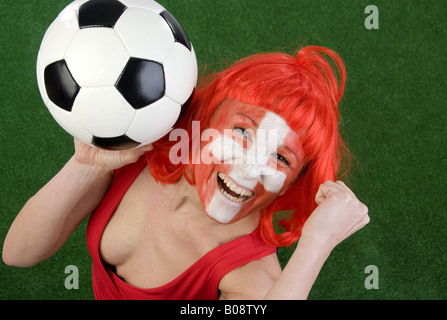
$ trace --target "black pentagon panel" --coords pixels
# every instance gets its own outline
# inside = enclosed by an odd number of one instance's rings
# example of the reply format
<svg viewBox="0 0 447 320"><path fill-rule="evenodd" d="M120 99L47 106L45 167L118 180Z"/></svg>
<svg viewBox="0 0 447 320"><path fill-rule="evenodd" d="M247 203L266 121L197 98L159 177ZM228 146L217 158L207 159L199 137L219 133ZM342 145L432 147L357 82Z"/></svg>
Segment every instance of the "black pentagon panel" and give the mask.
<svg viewBox="0 0 447 320"><path fill-rule="evenodd" d="M191 43L186 33L183 28L173 15L167 11L164 11L159 14L163 17L170 27L173 33L176 42L178 42L182 44L186 47L187 47L190 52L192 48L192 47Z"/></svg>
<svg viewBox="0 0 447 320"><path fill-rule="evenodd" d="M71 74L64 59L53 63L47 66L44 71L44 80L47 93L49 98L54 104L63 109L67 111L71 111L73 106L74 101L78 93L79 93L80 87L76 82Z"/></svg>
<svg viewBox="0 0 447 320"><path fill-rule="evenodd" d="M140 109L158 100L164 96L165 92L165 82L163 66L159 63L153 61L134 58L130 58L121 75L116 84L118 90L134 109Z"/></svg>
<svg viewBox="0 0 447 320"><path fill-rule="evenodd" d="M97 147L104 149L111 150L125 150L134 148L140 145L141 144L137 142L125 135L121 136L108 138L94 137L93 136L92 144Z"/></svg>
<svg viewBox="0 0 447 320"><path fill-rule="evenodd" d="M78 13L79 27L81 28L98 27L113 28L118 20L122 14L127 8L124 4L116 0L91 0L80 6Z"/></svg>

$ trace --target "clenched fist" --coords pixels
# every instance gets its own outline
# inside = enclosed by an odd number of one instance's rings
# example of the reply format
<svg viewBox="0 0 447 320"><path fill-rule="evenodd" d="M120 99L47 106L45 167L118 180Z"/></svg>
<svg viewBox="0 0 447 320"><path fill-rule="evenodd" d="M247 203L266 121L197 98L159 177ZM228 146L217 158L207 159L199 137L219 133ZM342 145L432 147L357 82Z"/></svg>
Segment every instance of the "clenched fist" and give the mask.
<svg viewBox="0 0 447 320"><path fill-rule="evenodd" d="M341 181L327 181L320 186L316 195L315 200L318 206L310 216L303 227L302 233L302 237L307 237L324 246L328 246L332 249L345 239L363 227L369 222L368 209L363 203L359 201L352 191Z"/></svg>

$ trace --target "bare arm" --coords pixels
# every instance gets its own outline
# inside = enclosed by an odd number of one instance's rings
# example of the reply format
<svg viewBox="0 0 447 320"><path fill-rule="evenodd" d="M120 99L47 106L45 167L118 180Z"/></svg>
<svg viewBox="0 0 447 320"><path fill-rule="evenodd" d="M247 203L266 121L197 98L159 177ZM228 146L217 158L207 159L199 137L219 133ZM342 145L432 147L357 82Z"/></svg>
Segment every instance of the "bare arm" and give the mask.
<svg viewBox="0 0 447 320"><path fill-rule="evenodd" d="M305 224L302 231L302 235L294 252L282 272L274 271L274 263L270 260L269 267L261 266L259 262L247 264L244 268L237 269L221 282L222 297L232 299L262 299L273 300L282 299L286 300L299 299L306 299L324 263L336 245L367 224L369 220L367 207L359 201L348 187L341 181L334 182L329 181L321 185L316 197L317 207Z"/></svg>
<svg viewBox="0 0 447 320"><path fill-rule="evenodd" d="M315 200L319 206L314 211L304 225L301 236L296 249L281 275L267 295L266 299L306 299L323 265L335 246L366 225L369 221L368 210L366 206L357 199L352 191L341 181L328 181L319 187Z"/></svg>
<svg viewBox="0 0 447 320"><path fill-rule="evenodd" d="M73 156L60 172L27 202L14 221L5 240L3 251L3 259L6 264L15 266L26 267L34 265L48 258L58 250L77 226L94 208L98 204L111 180L111 175L77 162Z"/></svg>
<svg viewBox="0 0 447 320"><path fill-rule="evenodd" d="M40 190L31 198L27 202L14 221L5 240L3 250L3 260L7 265L26 267L34 265L48 258L59 249L75 229L99 204L107 190L112 180L112 170L125 164L136 161L145 150L134 150L126 152L112 152L94 149L77 141L75 154L58 173Z"/></svg>

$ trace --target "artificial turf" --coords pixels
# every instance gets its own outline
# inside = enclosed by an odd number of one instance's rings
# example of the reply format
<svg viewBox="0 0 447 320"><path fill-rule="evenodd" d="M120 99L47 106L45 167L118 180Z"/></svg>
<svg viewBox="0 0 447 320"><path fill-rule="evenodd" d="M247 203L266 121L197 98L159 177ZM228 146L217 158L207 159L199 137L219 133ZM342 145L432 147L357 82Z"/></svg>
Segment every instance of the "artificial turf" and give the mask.
<svg viewBox="0 0 447 320"><path fill-rule="evenodd" d="M369 225L337 247L325 264L310 294L310 299L447 299L446 203L447 157L446 145L447 101L446 85L447 57L447 24L445 20L447 2L442 0L389 1L294 0L159 0L182 23L194 45L201 72L218 70L235 60L254 53L279 50L291 53L304 44L326 46L338 52L344 59L347 69L347 86L341 107L344 125L350 148L359 160L350 184L359 198L368 205L371 221ZM0 1L0 108L1 130L0 159L1 163L0 238L1 244L12 221L27 199L57 172L73 152L72 139L53 120L40 99L35 74L36 57L44 31L69 0ZM93 299L91 284L90 261L85 242L85 223L83 223L58 253L35 267L24 269L13 268L0 263L0 299ZM69 291L64 285L67 265L76 265L79 271L79 289ZM366 29L364 23L369 14L363 11L371 3L379 9L379 29ZM367 289L365 267L375 265L378 271L378 289ZM286 262L292 250L284 247L279 253L282 265Z"/></svg>

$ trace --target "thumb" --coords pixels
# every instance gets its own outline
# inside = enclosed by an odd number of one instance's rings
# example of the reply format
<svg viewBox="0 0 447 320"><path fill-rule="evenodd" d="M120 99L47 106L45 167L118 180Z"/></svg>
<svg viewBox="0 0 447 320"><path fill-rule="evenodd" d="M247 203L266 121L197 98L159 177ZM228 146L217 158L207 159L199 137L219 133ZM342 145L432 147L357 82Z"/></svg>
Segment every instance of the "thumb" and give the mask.
<svg viewBox="0 0 447 320"><path fill-rule="evenodd" d="M319 205L325 200L328 198L328 194L330 194L332 187L333 182L329 180L322 184L320 186L316 194L315 198L315 202Z"/></svg>
<svg viewBox="0 0 447 320"><path fill-rule="evenodd" d="M123 162L126 163L132 163L138 160L145 152L150 151L154 148L153 147L151 144L133 149L123 151L122 156L123 154Z"/></svg>
<svg viewBox="0 0 447 320"><path fill-rule="evenodd" d="M316 201L317 205L320 205L326 198L326 197L321 187L320 187L317 192L315 199L315 203Z"/></svg>

